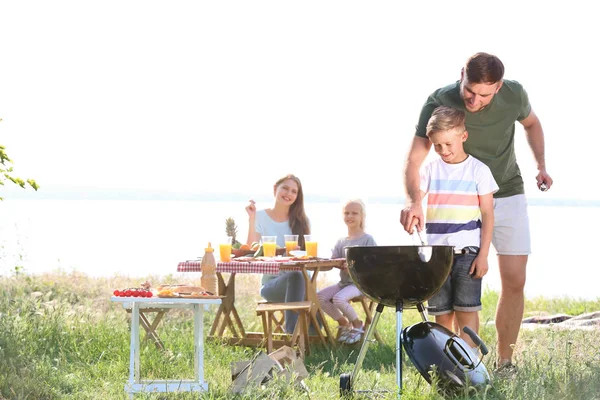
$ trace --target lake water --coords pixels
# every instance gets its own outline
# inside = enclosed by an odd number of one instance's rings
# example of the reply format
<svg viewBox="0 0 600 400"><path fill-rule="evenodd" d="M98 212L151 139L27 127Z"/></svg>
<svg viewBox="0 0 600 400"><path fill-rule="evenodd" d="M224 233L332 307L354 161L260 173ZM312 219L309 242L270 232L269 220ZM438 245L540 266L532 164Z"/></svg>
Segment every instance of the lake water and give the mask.
<svg viewBox="0 0 600 400"><path fill-rule="evenodd" d="M79 200L7 200L0 203L0 274L7 274L14 270L15 265L22 265L27 273L38 273L56 270L70 271L75 270L94 276L108 276L116 274L135 276L176 274L177 262L200 257L209 241L216 247L225 233L225 219L232 216L237 223L240 241L245 242L247 231L247 216L244 202ZM600 223L600 207L571 207L529 206L533 252L529 259L526 296L569 297L593 299L600 297L600 291L597 278L600 264L594 250L595 229ZM401 206L392 204L367 204L367 231L372 234L379 245L413 245L415 240L402 230L398 222ZM306 203L306 211L311 219L312 229L319 242L319 256L328 257L337 238L346 233L341 214L341 203ZM484 284L494 289L500 288L496 257L490 256L490 272L484 279ZM259 208L270 207L270 203L259 204ZM328 272L334 280L337 272Z"/></svg>

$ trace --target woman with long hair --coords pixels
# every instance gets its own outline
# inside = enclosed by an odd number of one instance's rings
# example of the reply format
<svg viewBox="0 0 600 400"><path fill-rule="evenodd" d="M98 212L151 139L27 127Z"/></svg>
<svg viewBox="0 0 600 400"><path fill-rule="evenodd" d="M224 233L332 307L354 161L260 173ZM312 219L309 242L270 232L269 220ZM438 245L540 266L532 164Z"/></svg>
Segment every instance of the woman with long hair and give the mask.
<svg viewBox="0 0 600 400"><path fill-rule="evenodd" d="M250 199L250 203L246 208L249 218L249 228L247 242L250 246L253 242L259 242L262 236L277 236L277 246L285 247L285 235L291 234L298 235L298 244L303 250L304 246L304 234L310 234L310 227L308 218L305 213L302 185L298 177L290 174L278 180L274 186L274 204L272 208L257 210L254 201ZM301 271L290 271L288 272L281 272L277 275L263 275L260 292L261 296L269 302L292 302L303 301L305 297L305 283ZM285 328L287 333L292 333L295 327L298 316L295 312L285 311Z"/></svg>

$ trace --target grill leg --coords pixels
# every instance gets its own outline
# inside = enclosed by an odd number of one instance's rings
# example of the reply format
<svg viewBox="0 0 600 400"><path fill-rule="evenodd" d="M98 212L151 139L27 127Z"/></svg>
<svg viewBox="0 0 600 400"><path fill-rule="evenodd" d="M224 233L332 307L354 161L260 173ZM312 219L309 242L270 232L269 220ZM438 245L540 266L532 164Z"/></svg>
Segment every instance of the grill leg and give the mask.
<svg viewBox="0 0 600 400"><path fill-rule="evenodd" d="M402 300L397 302L396 307L396 331L397 335L396 346L396 376L398 389L398 393L397 398L400 399L402 390L402 342L401 338L402 332L402 324L403 304Z"/></svg>
<svg viewBox="0 0 600 400"><path fill-rule="evenodd" d="M427 322L428 320L427 312L425 306L424 308L423 303L417 303L416 306L424 322Z"/></svg>
<svg viewBox="0 0 600 400"><path fill-rule="evenodd" d="M375 315L371 324L364 339L351 377L351 381L354 381L361 367L369 345L371 341L373 336L380 317L382 312L384 308L384 304L378 304L377 306Z"/></svg>

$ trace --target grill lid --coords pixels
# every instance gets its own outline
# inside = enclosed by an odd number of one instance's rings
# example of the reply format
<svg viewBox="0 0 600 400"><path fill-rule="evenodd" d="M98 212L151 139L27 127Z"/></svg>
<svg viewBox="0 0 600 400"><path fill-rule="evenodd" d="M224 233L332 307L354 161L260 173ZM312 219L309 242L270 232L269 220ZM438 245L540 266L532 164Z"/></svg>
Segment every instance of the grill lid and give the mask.
<svg viewBox="0 0 600 400"><path fill-rule="evenodd" d="M434 373L437 377L439 386L447 390L453 391L467 386L486 386L490 380L489 374L484 364L465 341L441 325L428 321L418 323L405 328L402 332L402 344L412 362L423 377L431 384L433 380Z"/></svg>

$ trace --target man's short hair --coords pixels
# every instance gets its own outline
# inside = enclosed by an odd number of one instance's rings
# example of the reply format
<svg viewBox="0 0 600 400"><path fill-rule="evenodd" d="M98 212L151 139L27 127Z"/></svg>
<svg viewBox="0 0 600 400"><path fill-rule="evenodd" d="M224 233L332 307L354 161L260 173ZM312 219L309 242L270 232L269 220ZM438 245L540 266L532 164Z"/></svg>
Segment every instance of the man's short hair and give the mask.
<svg viewBox="0 0 600 400"><path fill-rule="evenodd" d="M438 132L453 130L457 128L462 133L465 129L465 113L461 110L446 106L438 106L433 112L428 122L426 130L426 135L429 137Z"/></svg>
<svg viewBox="0 0 600 400"><path fill-rule="evenodd" d="M468 59L464 69L464 72L468 81L472 83L480 83L493 84L502 80L504 73L504 65L498 57L487 53L480 52L475 54Z"/></svg>

